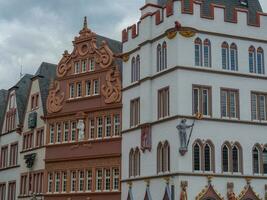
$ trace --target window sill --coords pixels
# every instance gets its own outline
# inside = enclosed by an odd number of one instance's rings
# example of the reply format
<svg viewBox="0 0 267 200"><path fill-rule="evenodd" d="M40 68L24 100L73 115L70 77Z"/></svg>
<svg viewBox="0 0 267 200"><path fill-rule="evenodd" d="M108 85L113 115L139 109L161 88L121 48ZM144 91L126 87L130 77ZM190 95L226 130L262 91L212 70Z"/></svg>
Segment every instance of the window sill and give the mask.
<svg viewBox="0 0 267 200"><path fill-rule="evenodd" d="M44 148L44 146L40 146L38 147L31 148L29 149L25 149L20 152L20 153L24 153L36 150L43 148Z"/></svg>
<svg viewBox="0 0 267 200"><path fill-rule="evenodd" d="M16 165L14 166L10 166L2 168L0 168L0 171L3 171L11 169L20 167L20 165Z"/></svg>
<svg viewBox="0 0 267 200"><path fill-rule="evenodd" d="M96 95L85 96L73 98L70 98L65 101L68 103L77 101L91 99L100 97L100 94L96 94Z"/></svg>

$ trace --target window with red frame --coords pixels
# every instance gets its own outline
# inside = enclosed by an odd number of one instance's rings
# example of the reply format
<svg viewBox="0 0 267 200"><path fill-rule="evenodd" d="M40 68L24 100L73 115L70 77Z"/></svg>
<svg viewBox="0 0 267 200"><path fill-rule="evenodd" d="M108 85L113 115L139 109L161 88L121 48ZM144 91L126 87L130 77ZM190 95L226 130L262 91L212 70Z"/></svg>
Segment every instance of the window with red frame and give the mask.
<svg viewBox="0 0 267 200"><path fill-rule="evenodd" d="M20 189L20 195L27 195L27 189L26 191L27 187L27 175L23 175L21 176Z"/></svg>
<svg viewBox="0 0 267 200"><path fill-rule="evenodd" d="M8 146L4 146L6 147L2 147L1 150L1 166L0 164L1 168L6 168L8 165Z"/></svg>
<svg viewBox="0 0 267 200"><path fill-rule="evenodd" d="M18 150L18 144L16 143L17 144L12 144L10 148L10 153L9 166L16 166L17 164Z"/></svg>
<svg viewBox="0 0 267 200"><path fill-rule="evenodd" d="M39 93L35 93L37 94L33 94L31 97L31 110L37 109L39 105Z"/></svg>
<svg viewBox="0 0 267 200"><path fill-rule="evenodd" d="M36 147L42 147L44 144L44 129L39 129L38 131L37 129L36 136Z"/></svg>
<svg viewBox="0 0 267 200"><path fill-rule="evenodd" d="M23 150L25 150L33 148L33 132L28 132L30 133L25 133L23 137Z"/></svg>
<svg viewBox="0 0 267 200"><path fill-rule="evenodd" d="M1 183L0 186L0 198L1 200L5 200L6 192L6 184L5 183Z"/></svg>
<svg viewBox="0 0 267 200"><path fill-rule="evenodd" d="M9 182L8 189L8 200L15 200L16 198L16 182Z"/></svg>

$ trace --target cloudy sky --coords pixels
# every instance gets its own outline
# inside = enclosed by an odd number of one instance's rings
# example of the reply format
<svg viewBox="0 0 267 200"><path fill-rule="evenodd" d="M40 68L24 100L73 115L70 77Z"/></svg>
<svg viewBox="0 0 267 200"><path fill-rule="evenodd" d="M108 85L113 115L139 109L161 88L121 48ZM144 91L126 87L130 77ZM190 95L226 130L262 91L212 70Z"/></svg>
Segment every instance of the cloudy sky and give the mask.
<svg viewBox="0 0 267 200"><path fill-rule="evenodd" d="M144 4L145 0L0 0L0 89L3 88L7 89L13 85L18 81L20 72L20 65L23 69L23 73L34 73L42 61L50 62L57 64L62 54L65 49L72 50L72 41L75 35L77 35L82 26L84 16L88 16L88 24L91 29L101 35L107 36L120 41L121 35L121 30L131 24L137 21L139 17L139 8ZM267 0L260 0L262 4L264 11L267 12Z"/></svg>

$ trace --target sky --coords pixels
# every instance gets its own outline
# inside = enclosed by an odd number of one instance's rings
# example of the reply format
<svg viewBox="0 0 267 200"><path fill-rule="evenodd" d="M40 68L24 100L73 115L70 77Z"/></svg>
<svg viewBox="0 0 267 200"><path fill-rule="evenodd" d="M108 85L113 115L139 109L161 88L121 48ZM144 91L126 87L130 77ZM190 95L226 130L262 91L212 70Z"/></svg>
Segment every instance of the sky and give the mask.
<svg viewBox="0 0 267 200"><path fill-rule="evenodd" d="M101 35L117 40L121 40L121 30L130 25L138 21L140 14L139 8L144 4L145 0L0 0L0 89L7 89L13 86L19 80L21 68L24 75L26 73L34 74L42 62L58 63L64 50L72 51L72 41L82 27L83 21L83 17L87 16L89 29ZM267 12L267 0L260 0L264 11Z"/></svg>

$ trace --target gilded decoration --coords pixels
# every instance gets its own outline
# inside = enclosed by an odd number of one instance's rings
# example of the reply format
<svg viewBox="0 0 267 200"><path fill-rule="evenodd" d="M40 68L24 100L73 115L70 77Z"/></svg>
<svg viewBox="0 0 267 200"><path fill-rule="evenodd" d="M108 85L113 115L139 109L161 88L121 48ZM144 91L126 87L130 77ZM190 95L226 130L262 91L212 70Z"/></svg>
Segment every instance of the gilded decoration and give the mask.
<svg viewBox="0 0 267 200"><path fill-rule="evenodd" d="M167 31L167 38L170 39L170 40L175 38L177 34L177 30L171 30Z"/></svg>
<svg viewBox="0 0 267 200"><path fill-rule="evenodd" d="M121 100L122 95L121 92L122 84L121 86L121 81L120 72L118 68L118 66L116 66L116 67L109 70L106 75L106 81L105 85L102 85L101 90L102 93L105 98L105 103L108 104L115 103L119 103Z"/></svg>
<svg viewBox="0 0 267 200"><path fill-rule="evenodd" d="M47 109L48 113L54 113L58 112L62 109L63 105L64 96L64 92L61 92L60 94L60 87L59 82L55 81L51 84L51 86L49 92L49 94L47 100Z"/></svg>
<svg viewBox="0 0 267 200"><path fill-rule="evenodd" d="M183 37L190 38L194 36L195 36L196 32L196 31L191 28L188 28L184 27L186 28L182 28L179 30L179 34L183 36Z"/></svg>
<svg viewBox="0 0 267 200"><path fill-rule="evenodd" d="M126 54L122 56L123 61L126 62L129 60L129 56L130 55Z"/></svg>
<svg viewBox="0 0 267 200"><path fill-rule="evenodd" d="M98 36L87 27L87 20L85 16L83 29L79 32L79 36L74 38L73 44L74 46L73 52L70 54L66 51L64 52L63 57L59 63L58 65L57 72L57 76L61 78L62 77L66 76L67 72L71 69L73 63L72 60L73 59L77 58L78 56L83 57L94 57L96 64L97 64L102 68L106 68L112 65L114 58L113 52L110 49L105 41L102 41L99 48L97 46L97 40L96 37Z"/></svg>
<svg viewBox="0 0 267 200"><path fill-rule="evenodd" d="M210 197L211 198L213 198L217 200L224 200L224 199L221 195L221 194L216 191L213 186L213 185L210 184L208 185L197 195L195 199L198 200L203 200Z"/></svg>
<svg viewBox="0 0 267 200"><path fill-rule="evenodd" d="M257 195L253 189L250 184L247 184L241 192L237 198L237 200L244 200L250 198L250 199L259 200L264 200L258 196L260 195L258 193Z"/></svg>

